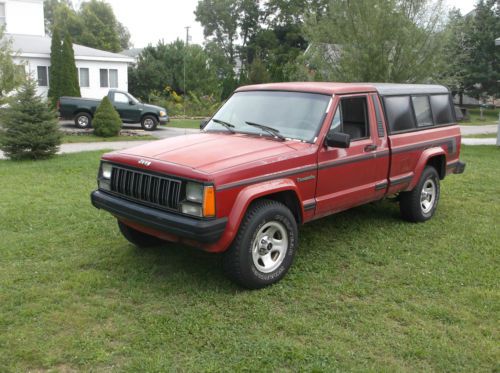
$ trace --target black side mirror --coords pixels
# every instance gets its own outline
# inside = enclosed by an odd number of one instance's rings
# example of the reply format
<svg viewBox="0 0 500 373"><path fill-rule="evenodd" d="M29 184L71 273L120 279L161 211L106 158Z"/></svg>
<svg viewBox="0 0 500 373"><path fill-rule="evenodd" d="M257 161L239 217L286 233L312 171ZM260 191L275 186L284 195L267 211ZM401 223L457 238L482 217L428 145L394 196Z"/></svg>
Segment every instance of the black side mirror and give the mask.
<svg viewBox="0 0 500 373"><path fill-rule="evenodd" d="M203 120L201 120L200 125L200 130L204 129L207 124L208 124L209 120L205 119Z"/></svg>
<svg viewBox="0 0 500 373"><path fill-rule="evenodd" d="M129 103L129 105L134 105L134 101L130 100Z"/></svg>
<svg viewBox="0 0 500 373"><path fill-rule="evenodd" d="M345 133L337 132L330 131L327 136L325 142L328 147L345 148L349 148L351 139L350 135Z"/></svg>

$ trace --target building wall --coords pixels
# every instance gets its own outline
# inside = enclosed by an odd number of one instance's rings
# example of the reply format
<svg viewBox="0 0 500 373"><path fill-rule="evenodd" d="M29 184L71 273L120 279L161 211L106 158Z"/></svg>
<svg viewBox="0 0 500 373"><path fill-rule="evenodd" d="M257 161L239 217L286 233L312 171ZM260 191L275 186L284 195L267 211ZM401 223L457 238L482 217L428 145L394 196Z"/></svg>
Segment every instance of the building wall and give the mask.
<svg viewBox="0 0 500 373"><path fill-rule="evenodd" d="M82 97L87 98L95 98L100 99L107 95L109 89L116 89L124 91L128 91L128 73L127 68L128 64L124 62L115 62L93 61L82 60L77 58L76 63L77 68L89 68L89 87L80 87ZM25 71L37 82L37 66L50 66L50 58L29 58L15 57L15 62L21 65L25 65ZM118 69L118 88L100 87L100 69ZM37 86L37 93L46 98L49 87L43 87ZM49 86L50 84L50 75L49 77Z"/></svg>
<svg viewBox="0 0 500 373"><path fill-rule="evenodd" d="M5 3L6 32L12 34L34 35L45 36L43 0L0 0L0 3Z"/></svg>

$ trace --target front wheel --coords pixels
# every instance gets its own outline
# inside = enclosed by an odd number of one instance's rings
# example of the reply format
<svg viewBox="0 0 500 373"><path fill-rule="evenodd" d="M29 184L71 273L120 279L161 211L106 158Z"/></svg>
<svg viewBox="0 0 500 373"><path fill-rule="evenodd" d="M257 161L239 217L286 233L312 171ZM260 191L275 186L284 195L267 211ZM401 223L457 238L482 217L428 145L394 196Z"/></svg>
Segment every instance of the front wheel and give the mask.
<svg viewBox="0 0 500 373"><path fill-rule="evenodd" d="M426 166L417 185L412 191L400 193L400 211L403 219L413 222L423 222L430 219L435 213L438 203L440 195L440 181L439 176L435 168L431 166Z"/></svg>
<svg viewBox="0 0 500 373"><path fill-rule="evenodd" d="M155 130L158 124L158 121L156 117L149 115L147 115L143 117L141 123L142 128L147 131L151 131Z"/></svg>
<svg viewBox="0 0 500 373"><path fill-rule="evenodd" d="M262 288L277 282L283 278L291 266L298 244L298 229L294 216L286 206L278 202L270 200L259 200L251 205L242 222L237 235L230 249L225 253L223 262L225 271L228 277L242 286L251 289Z"/></svg>

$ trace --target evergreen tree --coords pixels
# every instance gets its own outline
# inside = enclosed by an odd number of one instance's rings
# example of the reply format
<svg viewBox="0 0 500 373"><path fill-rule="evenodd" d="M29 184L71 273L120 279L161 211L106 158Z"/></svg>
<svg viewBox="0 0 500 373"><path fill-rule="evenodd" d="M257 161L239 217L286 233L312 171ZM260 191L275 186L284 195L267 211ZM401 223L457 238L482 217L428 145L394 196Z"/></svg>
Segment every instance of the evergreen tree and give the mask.
<svg viewBox="0 0 500 373"><path fill-rule="evenodd" d="M36 94L36 86L33 80L27 79L13 99L9 107L4 109L0 118L1 129L0 136L0 147L8 157L14 160L25 159L40 159L49 157L55 154L61 142L61 134L55 112L48 108L46 104L42 98Z"/></svg>
<svg viewBox="0 0 500 373"><path fill-rule="evenodd" d="M92 125L94 129L94 133L96 136L107 137L117 136L119 133L122 125L122 121L118 113L114 108L111 102L107 96L105 96L96 110L93 120Z"/></svg>
<svg viewBox="0 0 500 373"><path fill-rule="evenodd" d="M51 48L51 52L50 61L51 65L49 69L49 85L48 98L50 103L52 107L56 106L57 101L61 95L61 80L62 56L62 43L60 34L59 30L55 28L52 33Z"/></svg>
<svg viewBox="0 0 500 373"><path fill-rule="evenodd" d="M62 55L62 62L61 71L59 72L61 81L60 84L60 96L68 96L79 97L81 96L78 77L78 71L75 62L73 46L70 35L66 33L62 47L61 57Z"/></svg>

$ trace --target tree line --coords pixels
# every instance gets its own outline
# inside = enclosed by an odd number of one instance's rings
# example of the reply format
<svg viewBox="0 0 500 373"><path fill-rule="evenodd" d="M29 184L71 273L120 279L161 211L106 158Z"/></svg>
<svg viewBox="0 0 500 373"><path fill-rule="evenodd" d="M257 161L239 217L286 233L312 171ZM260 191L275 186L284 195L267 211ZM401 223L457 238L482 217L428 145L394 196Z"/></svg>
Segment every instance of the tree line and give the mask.
<svg viewBox="0 0 500 373"><path fill-rule="evenodd" d="M282 81L342 81L346 82L367 81L405 83L445 83L454 93L467 94L477 98L498 97L500 47L495 48L495 39L500 36L500 6L496 0L479 0L471 14L463 15L456 9L447 12L442 0L230 0L200 0L195 11L196 20L202 24L206 41L204 46L186 46L181 40L168 44L163 43L145 48L139 58L137 65L130 69L130 91L144 98L153 92L168 95L172 90L183 95L186 91L214 95L224 100L238 85ZM182 83L183 57L186 57L186 88Z"/></svg>

